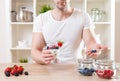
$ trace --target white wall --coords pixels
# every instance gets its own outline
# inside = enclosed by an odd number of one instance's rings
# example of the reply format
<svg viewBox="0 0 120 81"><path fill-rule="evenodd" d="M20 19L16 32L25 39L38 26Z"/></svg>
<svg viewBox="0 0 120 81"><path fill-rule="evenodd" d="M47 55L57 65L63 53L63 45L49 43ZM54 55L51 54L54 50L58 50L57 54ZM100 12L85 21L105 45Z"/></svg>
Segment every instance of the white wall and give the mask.
<svg viewBox="0 0 120 81"><path fill-rule="evenodd" d="M120 6L120 0L116 0L115 7L116 7L115 10L115 28L116 26L115 31L116 29L115 34L115 50L116 48L115 53L116 61L119 62L120 62L120 8L119 10Z"/></svg>
<svg viewBox="0 0 120 81"><path fill-rule="evenodd" d="M6 6L6 2L5 4L6 0L0 0L0 63L3 62L1 63L6 62L10 62L10 58L9 47L9 39L8 34L7 21L5 20L7 20L5 6Z"/></svg>

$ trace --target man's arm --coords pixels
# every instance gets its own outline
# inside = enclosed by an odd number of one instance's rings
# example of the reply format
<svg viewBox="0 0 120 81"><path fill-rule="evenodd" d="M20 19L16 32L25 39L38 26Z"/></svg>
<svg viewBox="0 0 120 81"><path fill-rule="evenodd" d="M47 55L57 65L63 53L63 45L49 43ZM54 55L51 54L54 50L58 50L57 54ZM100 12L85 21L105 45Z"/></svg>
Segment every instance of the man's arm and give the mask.
<svg viewBox="0 0 120 81"><path fill-rule="evenodd" d="M95 35L94 31L89 28L88 29L84 29L83 32L83 39L85 43L85 44L87 47L91 47L93 44L97 43L95 39Z"/></svg>
<svg viewBox="0 0 120 81"><path fill-rule="evenodd" d="M45 45L45 43L43 39L42 33L40 32L41 33L36 32L38 33L33 33L33 34L32 38L33 36L32 41L32 51L31 51L33 59L34 60L38 63L41 63L41 59L39 58L41 58L40 55L41 53L42 55L42 50Z"/></svg>
<svg viewBox="0 0 120 81"><path fill-rule="evenodd" d="M40 64L49 64L52 59L53 59L53 55L51 54L50 53L48 50L43 51L43 47L45 46L45 42L43 36L41 32L35 32L33 33L32 42L32 52L31 50L33 60Z"/></svg>

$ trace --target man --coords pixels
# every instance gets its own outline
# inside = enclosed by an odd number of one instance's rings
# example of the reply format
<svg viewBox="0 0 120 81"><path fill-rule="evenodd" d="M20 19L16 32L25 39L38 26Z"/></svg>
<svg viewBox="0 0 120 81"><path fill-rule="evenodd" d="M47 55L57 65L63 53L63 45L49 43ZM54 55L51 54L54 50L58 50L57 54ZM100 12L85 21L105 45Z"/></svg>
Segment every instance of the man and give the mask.
<svg viewBox="0 0 120 81"><path fill-rule="evenodd" d="M59 40L63 40L64 44L63 45L60 49L58 62L70 62L75 60L74 56L75 54L76 49L78 48L82 39L83 39L87 48L86 53L89 57L97 57L100 51L106 49L107 49L107 47L99 44L96 41L94 37L93 26L94 26L88 14L80 10L70 7L70 0L53 0L54 4L55 4L55 8L54 9L43 14L40 14L35 20L33 32L32 45L32 51L31 51L33 59L38 63L41 64L50 64L51 62L51 61L55 59L55 56L48 50L43 50L43 49L46 45L46 43L52 42L54 43ZM90 51L94 49L96 52L93 53Z"/></svg>

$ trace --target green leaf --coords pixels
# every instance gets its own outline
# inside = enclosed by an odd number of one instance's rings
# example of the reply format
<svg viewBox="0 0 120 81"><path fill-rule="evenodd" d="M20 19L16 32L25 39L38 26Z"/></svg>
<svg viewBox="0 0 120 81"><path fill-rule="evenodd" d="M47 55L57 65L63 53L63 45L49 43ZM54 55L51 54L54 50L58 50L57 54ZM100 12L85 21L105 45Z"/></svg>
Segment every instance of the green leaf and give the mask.
<svg viewBox="0 0 120 81"><path fill-rule="evenodd" d="M26 58L22 58L18 61L20 61L20 63L28 63L28 59Z"/></svg>
<svg viewBox="0 0 120 81"><path fill-rule="evenodd" d="M45 4L43 5L42 6L40 9L39 13L43 13L53 9L50 5Z"/></svg>

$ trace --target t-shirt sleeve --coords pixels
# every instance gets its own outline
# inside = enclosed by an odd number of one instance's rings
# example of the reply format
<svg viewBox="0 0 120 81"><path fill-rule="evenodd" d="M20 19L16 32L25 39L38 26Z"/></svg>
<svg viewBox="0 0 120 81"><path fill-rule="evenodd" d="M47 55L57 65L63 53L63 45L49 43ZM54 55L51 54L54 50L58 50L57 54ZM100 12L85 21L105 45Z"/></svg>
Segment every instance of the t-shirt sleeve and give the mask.
<svg viewBox="0 0 120 81"><path fill-rule="evenodd" d="M40 15L36 17L33 25L33 32L42 32L43 23L41 22L43 22L42 19L42 15L40 13Z"/></svg>
<svg viewBox="0 0 120 81"><path fill-rule="evenodd" d="M84 29L93 28L94 30L95 26L89 14L88 13L84 13Z"/></svg>

